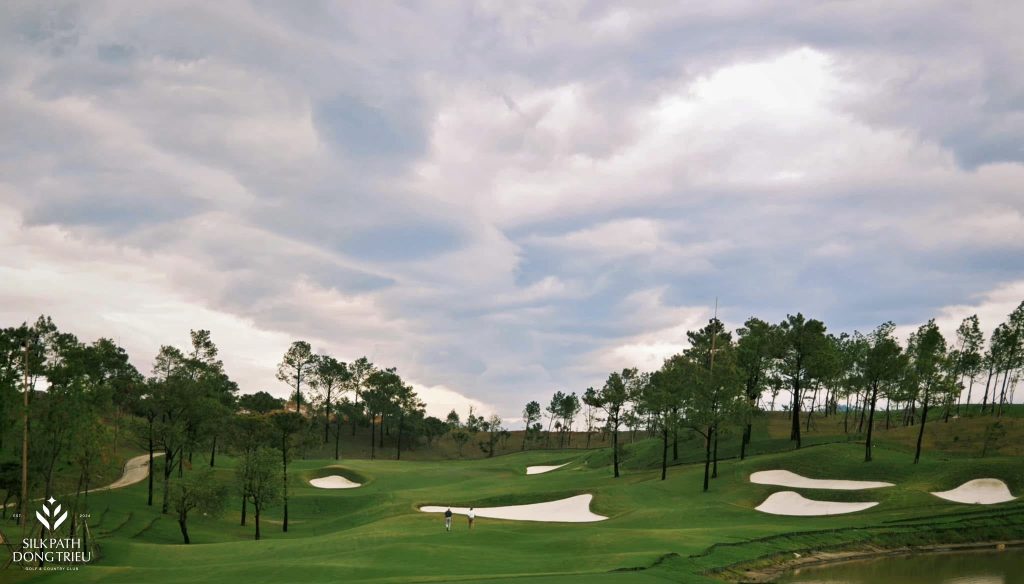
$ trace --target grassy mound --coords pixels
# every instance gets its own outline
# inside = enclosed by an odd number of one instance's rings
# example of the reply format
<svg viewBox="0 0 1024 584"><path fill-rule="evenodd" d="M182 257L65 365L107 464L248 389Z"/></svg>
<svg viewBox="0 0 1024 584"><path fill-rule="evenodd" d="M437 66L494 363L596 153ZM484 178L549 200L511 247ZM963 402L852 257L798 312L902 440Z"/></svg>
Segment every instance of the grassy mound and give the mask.
<svg viewBox="0 0 1024 584"><path fill-rule="evenodd" d="M364 487L373 481L371 477L348 467L336 464L322 467L304 472L299 475L302 481L308 484L311 480L331 476L341 476Z"/></svg>

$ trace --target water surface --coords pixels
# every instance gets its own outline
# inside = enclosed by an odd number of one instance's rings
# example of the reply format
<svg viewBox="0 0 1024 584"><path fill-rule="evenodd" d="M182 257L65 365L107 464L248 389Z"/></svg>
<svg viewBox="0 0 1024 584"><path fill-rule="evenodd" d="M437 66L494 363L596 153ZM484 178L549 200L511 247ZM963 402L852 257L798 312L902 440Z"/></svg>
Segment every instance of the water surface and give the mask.
<svg viewBox="0 0 1024 584"><path fill-rule="evenodd" d="M778 580L779 583L798 584L1024 584L1024 550L1017 549L1000 552L971 552L890 557L871 560L856 561L798 570Z"/></svg>

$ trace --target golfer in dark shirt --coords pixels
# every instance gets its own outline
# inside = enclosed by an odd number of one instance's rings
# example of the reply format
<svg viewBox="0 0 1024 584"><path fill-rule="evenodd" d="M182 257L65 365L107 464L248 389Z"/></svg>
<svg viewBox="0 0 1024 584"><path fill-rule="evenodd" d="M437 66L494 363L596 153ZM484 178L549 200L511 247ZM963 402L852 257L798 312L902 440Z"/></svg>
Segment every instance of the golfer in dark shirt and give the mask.
<svg viewBox="0 0 1024 584"><path fill-rule="evenodd" d="M446 531L451 531L452 519L453 514L449 507L445 512L444 517L445 515L445 525Z"/></svg>

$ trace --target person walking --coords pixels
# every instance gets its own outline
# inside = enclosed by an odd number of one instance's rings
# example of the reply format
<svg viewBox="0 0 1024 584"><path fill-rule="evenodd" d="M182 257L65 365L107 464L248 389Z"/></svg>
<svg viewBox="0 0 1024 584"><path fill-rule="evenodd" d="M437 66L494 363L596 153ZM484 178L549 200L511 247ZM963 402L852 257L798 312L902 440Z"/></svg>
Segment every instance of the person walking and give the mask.
<svg viewBox="0 0 1024 584"><path fill-rule="evenodd" d="M451 532L452 519L453 515L450 506L446 511L444 515L445 519L445 527L446 531Z"/></svg>
<svg viewBox="0 0 1024 584"><path fill-rule="evenodd" d="M468 522L468 528L471 530L473 527L474 522L475 518L475 513L472 507L471 506L467 514Z"/></svg>

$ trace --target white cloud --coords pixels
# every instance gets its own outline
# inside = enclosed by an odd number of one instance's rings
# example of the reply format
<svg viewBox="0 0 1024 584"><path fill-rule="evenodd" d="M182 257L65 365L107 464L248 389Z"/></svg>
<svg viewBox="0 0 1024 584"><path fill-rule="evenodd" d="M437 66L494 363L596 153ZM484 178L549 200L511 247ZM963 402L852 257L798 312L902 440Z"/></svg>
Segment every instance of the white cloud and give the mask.
<svg viewBox="0 0 1024 584"><path fill-rule="evenodd" d="M709 269L716 254L729 250L734 246L728 239L702 240L691 243L678 243L673 240L673 230L683 232L679 237L685 237L685 227L671 226L662 221L640 218L633 218L610 221L556 236L535 235L524 238L524 243L540 247L548 251L558 251L564 253L575 263L600 263L610 261L643 259L656 267L669 267L678 273L699 271Z"/></svg>
<svg viewBox="0 0 1024 584"><path fill-rule="evenodd" d="M188 327L211 327L231 372L247 388L276 388L272 367L291 339L304 338L344 359L365 354L417 381L442 404L471 399L505 414L550 391L599 384L611 369L654 366L685 343L685 330L702 325L717 290L743 300L743 314L825 308L846 327L886 319L913 322L928 308L950 323L976 307L995 323L1020 291L1014 284L982 296L1001 282L1019 282L1024 173L1019 104L1020 41L1011 9L964 8L941 14L918 2L882 12L870 4L772 5L742 1L697 5L647 3L641 8L520 2L436 5L315 6L303 12L246 3L125 9L92 4L59 12L36 6L6 8L0 22L0 137L1 318L12 323L46 312L84 338L120 335L138 363L149 359L159 344L183 342ZM350 106L323 116L323 105L335 102Z"/></svg>
<svg viewBox="0 0 1024 584"><path fill-rule="evenodd" d="M427 415L436 417L444 420L450 411L455 410L464 422L472 406L474 415L489 417L493 414L499 413L497 409L479 400L468 397L444 386L439 385L429 386L415 383L411 383L420 398L425 401ZM512 413L506 413L503 417L506 423L514 419Z"/></svg>
<svg viewBox="0 0 1024 584"><path fill-rule="evenodd" d="M977 314L980 327L985 336L987 342L993 330L1000 324L1006 322L1008 315L1024 301L1024 279L1000 284L992 289L977 295L966 303L940 307L934 318L948 343L954 343L956 338L956 330L964 319ZM895 331L904 340L923 323L915 324L900 324Z"/></svg>
<svg viewBox="0 0 1024 584"><path fill-rule="evenodd" d="M163 344L183 346L188 342L188 329L208 328L220 349L226 370L244 391L268 390L281 396L287 392L274 381L276 364L292 339L286 333L262 329L248 319L207 307L190 295L174 291L168 284L164 270L177 259L151 256L105 244L75 238L57 228L23 228L8 213L0 216L0 247L11 254L0 268L0 278L5 284L0 290L0 321L12 324L34 319L40 313L52 316L58 326L87 342L103 337L111 338L128 350L134 364L145 374L150 374L152 359Z"/></svg>
<svg viewBox="0 0 1024 584"><path fill-rule="evenodd" d="M576 373L597 379L608 372L630 367L637 367L645 371L652 371L660 368L665 359L680 352L689 346L685 332L703 327L714 312L712 306L668 306L664 300L664 288L637 291L626 297L619 306L615 316L617 320L640 332L619 338L603 340L599 348L581 356L571 367Z"/></svg>
<svg viewBox="0 0 1024 584"><path fill-rule="evenodd" d="M933 145L919 143L901 131L870 126L843 112L843 101L862 96L862 88L842 79L833 59L826 53L803 46L762 60L726 66L693 79L684 75L657 93L640 92L632 104L605 103L599 85L570 84L552 88L531 86L521 79L508 82L519 89L514 98L519 111L510 110L504 98L473 85L459 85L437 90L441 108L431 129L431 154L416 167L414 187L423 193L471 204L478 213L502 226L515 226L537 220L648 204L697 203L724 189L745 189L771 196L821 196L832 191L837 181L863 186L897 175L948 175L953 168L952 158Z"/></svg>

